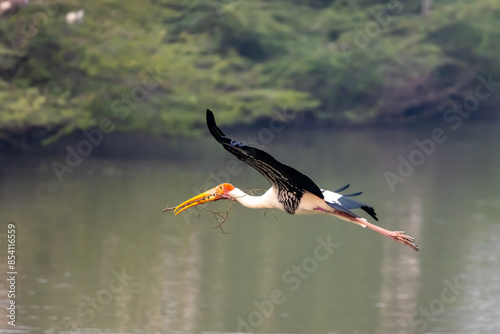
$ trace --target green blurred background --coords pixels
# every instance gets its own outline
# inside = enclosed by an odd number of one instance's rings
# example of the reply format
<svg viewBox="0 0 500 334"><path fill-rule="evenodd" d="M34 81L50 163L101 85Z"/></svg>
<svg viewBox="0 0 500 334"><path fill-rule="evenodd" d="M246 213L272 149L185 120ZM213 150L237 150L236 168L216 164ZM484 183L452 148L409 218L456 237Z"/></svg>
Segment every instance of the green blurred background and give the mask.
<svg viewBox="0 0 500 334"><path fill-rule="evenodd" d="M76 130L97 127L102 118L113 118L117 130L188 136L197 134L204 121L199 112L208 107L216 109L221 125L254 124L259 119L268 118L273 106L295 110L310 122L314 120L321 125L335 124L344 126L417 121L437 116L451 105L474 92L477 75L489 76L500 73L500 3L496 0L421 1L335 0L248 1L244 0L182 1L173 0L135 1L112 0L85 2L74 1L41 0L30 4L14 15L5 15L0 20L0 137L14 145L49 143ZM66 13L84 9L83 20L67 24ZM481 108L492 112L500 98L496 96L481 104Z"/></svg>

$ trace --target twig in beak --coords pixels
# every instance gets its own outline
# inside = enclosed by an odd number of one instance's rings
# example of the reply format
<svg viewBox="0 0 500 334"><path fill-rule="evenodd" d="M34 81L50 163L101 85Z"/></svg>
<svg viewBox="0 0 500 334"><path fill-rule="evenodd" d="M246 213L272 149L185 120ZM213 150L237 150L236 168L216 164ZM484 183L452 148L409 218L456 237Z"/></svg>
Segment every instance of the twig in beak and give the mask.
<svg viewBox="0 0 500 334"><path fill-rule="evenodd" d="M175 207L169 207L171 208L167 207L166 208L162 210L162 212L171 211L175 210Z"/></svg>
<svg viewBox="0 0 500 334"><path fill-rule="evenodd" d="M219 228L224 234L228 234L231 232L225 232L222 227L222 225L226 220L228 217L230 211L233 207L235 205L236 201L231 201L231 203L228 209L222 214L221 213L223 212L217 212L206 209L214 214L214 216L218 223L218 225L213 228ZM220 217L221 219L220 221L217 217Z"/></svg>

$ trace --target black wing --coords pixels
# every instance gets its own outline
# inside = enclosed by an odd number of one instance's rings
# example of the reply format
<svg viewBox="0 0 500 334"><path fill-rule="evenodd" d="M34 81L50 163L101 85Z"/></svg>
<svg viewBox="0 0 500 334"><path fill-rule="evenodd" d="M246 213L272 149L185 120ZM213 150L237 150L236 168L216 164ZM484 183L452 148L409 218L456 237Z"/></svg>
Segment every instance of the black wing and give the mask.
<svg viewBox="0 0 500 334"><path fill-rule="evenodd" d="M267 153L259 149L231 139L225 136L223 132L217 127L213 113L208 108L206 114L207 125L214 138L228 151L255 169L265 177L277 190L280 203L284 204L286 212L293 214L298 206L303 193L307 191L321 198L324 198L320 188L308 177L291 167L279 162Z"/></svg>

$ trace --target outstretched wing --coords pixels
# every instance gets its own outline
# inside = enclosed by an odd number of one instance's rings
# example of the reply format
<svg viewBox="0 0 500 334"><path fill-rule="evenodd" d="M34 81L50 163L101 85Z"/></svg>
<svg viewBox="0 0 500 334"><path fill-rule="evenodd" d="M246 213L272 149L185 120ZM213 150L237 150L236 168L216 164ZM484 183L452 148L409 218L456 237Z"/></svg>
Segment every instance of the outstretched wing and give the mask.
<svg viewBox="0 0 500 334"><path fill-rule="evenodd" d="M286 212L293 214L298 206L303 193L307 191L323 199L323 194L320 189L310 178L291 167L279 162L269 154L259 149L231 139L225 136L223 132L217 127L213 113L208 108L206 114L207 125L211 134L228 151L234 155L240 160L243 161L254 168L268 180L277 191L280 203L284 204Z"/></svg>

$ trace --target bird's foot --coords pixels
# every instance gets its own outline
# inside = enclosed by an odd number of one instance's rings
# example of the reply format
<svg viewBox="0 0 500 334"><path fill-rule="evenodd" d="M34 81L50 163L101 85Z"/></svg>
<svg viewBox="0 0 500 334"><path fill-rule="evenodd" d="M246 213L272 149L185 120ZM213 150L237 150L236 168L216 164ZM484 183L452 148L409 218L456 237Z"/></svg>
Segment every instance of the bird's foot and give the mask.
<svg viewBox="0 0 500 334"><path fill-rule="evenodd" d="M412 237L405 234L405 231L394 231L390 232L389 236L395 240L404 244L410 247L416 251L418 251L419 247L415 244L415 239Z"/></svg>

